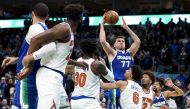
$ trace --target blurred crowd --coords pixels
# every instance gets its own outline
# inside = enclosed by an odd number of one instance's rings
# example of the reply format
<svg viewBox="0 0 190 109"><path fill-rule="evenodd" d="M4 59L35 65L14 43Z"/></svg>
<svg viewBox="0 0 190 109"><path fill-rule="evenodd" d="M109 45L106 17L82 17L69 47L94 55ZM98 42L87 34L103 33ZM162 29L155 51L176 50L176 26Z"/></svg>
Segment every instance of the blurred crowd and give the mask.
<svg viewBox="0 0 190 109"><path fill-rule="evenodd" d="M140 48L138 52L134 58L135 64L139 65L142 69L147 70L152 70L155 74L157 78L161 80L168 77L171 77L176 85L182 88L185 93L183 97L179 97L175 98L176 104L177 102L178 107L182 106L182 108L186 104L185 100L189 100L188 104L190 107L190 98L184 99L190 95L190 75L189 77L190 71L190 33L189 31L190 25L187 21L187 19L180 19L176 25L173 21L173 19L166 25L163 23L161 17L157 24L153 25L151 21L147 17L147 21L143 25L141 22L137 25L130 26L131 29L138 35L141 40L141 44ZM28 29L30 25L30 20L25 20L25 28L15 29L0 29L0 63L6 56L17 56L19 49ZM0 75L1 79L0 88L0 108L7 109L12 103L13 98L15 89L14 90L15 74L15 64L4 69L0 69ZM85 21L83 25L84 28L80 29L75 35L76 38L75 43L75 47L71 58L76 59L81 55L79 48L79 44L80 40L84 39L89 38L99 41L98 37L99 33L99 27L89 27L89 21ZM128 34L128 33L119 26L105 26L106 35L107 37L107 41L113 44L114 37L120 35L124 35L126 39L126 49L130 46L132 42L132 38ZM102 49L100 45L97 55L101 56L106 61L107 65L109 65L106 54L105 54ZM55 21L47 21L46 23L48 26L50 28L56 24L62 22L60 19ZM102 99L102 106L105 107L105 102L103 91L101 91L102 96L101 101Z"/></svg>

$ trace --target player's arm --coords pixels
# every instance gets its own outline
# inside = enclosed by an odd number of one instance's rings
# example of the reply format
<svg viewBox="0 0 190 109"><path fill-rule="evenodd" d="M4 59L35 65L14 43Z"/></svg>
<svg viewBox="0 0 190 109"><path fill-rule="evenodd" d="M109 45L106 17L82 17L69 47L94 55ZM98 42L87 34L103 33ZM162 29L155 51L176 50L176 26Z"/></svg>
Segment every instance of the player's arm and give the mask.
<svg viewBox="0 0 190 109"><path fill-rule="evenodd" d="M55 42L51 42L51 43L45 45L38 50L33 53L28 55L23 58L22 63L24 66L30 66L27 64L29 64L34 61L40 59L44 57L46 57L53 54L56 50L56 43Z"/></svg>
<svg viewBox="0 0 190 109"><path fill-rule="evenodd" d="M70 65L81 67L86 68L88 68L88 64L83 61L77 61L70 59L68 63Z"/></svg>
<svg viewBox="0 0 190 109"><path fill-rule="evenodd" d="M128 50L128 51L131 55L133 57L136 53L138 50L140 46L141 41L140 40L136 34L129 28L125 21L123 17L122 16L123 25L122 26L129 34L132 38L134 42L133 42L131 46Z"/></svg>
<svg viewBox="0 0 190 109"><path fill-rule="evenodd" d="M109 89L116 89L122 87L123 83L123 81L117 81L113 83L105 83L101 81L101 88L106 89L104 90Z"/></svg>
<svg viewBox="0 0 190 109"><path fill-rule="evenodd" d="M115 81L114 78L113 72L112 72L106 67L107 66L100 61L96 60L91 64L91 69L94 74L97 75L101 75L106 79L111 82L114 82Z"/></svg>
<svg viewBox="0 0 190 109"><path fill-rule="evenodd" d="M16 64L18 59L18 57L6 57L3 61L1 66L3 69L7 66L12 64Z"/></svg>
<svg viewBox="0 0 190 109"><path fill-rule="evenodd" d="M164 94L165 98L174 97L178 96L182 96L184 94L183 90L178 87L174 84L173 83L171 79L169 78L168 77L165 81L165 85L170 87L174 89L174 91L164 91Z"/></svg>
<svg viewBox="0 0 190 109"><path fill-rule="evenodd" d="M31 39L30 45L29 49L28 54L30 54L39 49L41 45L49 43L55 41L60 40L64 42L68 42L70 39L70 33L69 26L67 24L63 25L64 24L59 24L50 29L39 34Z"/></svg>
<svg viewBox="0 0 190 109"><path fill-rule="evenodd" d="M104 21L105 23L104 18L105 18L103 15L102 23L101 21L100 28L99 39L102 46L105 52L108 56L114 56L116 52L110 45L106 40L106 36L104 28Z"/></svg>

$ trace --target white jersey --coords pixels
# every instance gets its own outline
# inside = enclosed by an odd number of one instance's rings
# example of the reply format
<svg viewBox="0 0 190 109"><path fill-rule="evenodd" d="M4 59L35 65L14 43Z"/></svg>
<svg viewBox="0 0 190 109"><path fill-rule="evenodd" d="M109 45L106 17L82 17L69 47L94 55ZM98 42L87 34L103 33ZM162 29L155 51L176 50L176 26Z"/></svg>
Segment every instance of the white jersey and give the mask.
<svg viewBox="0 0 190 109"><path fill-rule="evenodd" d="M150 90L149 88L150 92L149 93L145 93L143 90L143 108L141 109L151 109L151 107L153 103L154 96L152 88L150 86Z"/></svg>
<svg viewBox="0 0 190 109"><path fill-rule="evenodd" d="M142 87L137 83L133 81L129 80L127 80L128 83L126 87L123 92L121 92L120 98L120 102L122 109L142 109Z"/></svg>
<svg viewBox="0 0 190 109"><path fill-rule="evenodd" d="M79 67L75 67L75 88L73 94L72 92L72 97L81 96L94 97L99 100L100 88L100 77L94 74L91 70L91 65L95 60L91 58L89 59L84 59L80 58L76 61L83 61L87 63L89 67L88 70L84 70L83 68Z"/></svg>
<svg viewBox="0 0 190 109"><path fill-rule="evenodd" d="M53 54L46 57L43 57L41 60L41 64L42 66L46 66L52 68L56 70L58 70L65 73L66 66L70 58L70 56L72 53L72 52L74 45L74 37L73 32L72 32L70 27L68 23L63 22L63 23L60 24L64 25L68 25L70 29L70 31L71 37L69 41L65 43L61 42L55 42L56 44L56 52L53 53Z"/></svg>

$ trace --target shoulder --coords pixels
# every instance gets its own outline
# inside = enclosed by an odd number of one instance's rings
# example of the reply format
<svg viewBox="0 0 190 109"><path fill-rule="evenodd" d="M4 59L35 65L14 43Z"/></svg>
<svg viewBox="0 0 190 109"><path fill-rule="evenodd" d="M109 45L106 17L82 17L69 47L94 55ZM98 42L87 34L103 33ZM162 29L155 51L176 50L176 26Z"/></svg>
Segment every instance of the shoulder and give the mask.
<svg viewBox="0 0 190 109"><path fill-rule="evenodd" d="M120 80L115 83L119 86L127 85L128 83L128 81L124 81Z"/></svg>
<svg viewBox="0 0 190 109"><path fill-rule="evenodd" d="M44 30L40 24L34 24L29 27L29 32L41 31L45 31Z"/></svg>
<svg viewBox="0 0 190 109"><path fill-rule="evenodd" d="M105 68L105 67L104 63L98 60L94 60L91 65L93 68L97 69L101 69Z"/></svg>

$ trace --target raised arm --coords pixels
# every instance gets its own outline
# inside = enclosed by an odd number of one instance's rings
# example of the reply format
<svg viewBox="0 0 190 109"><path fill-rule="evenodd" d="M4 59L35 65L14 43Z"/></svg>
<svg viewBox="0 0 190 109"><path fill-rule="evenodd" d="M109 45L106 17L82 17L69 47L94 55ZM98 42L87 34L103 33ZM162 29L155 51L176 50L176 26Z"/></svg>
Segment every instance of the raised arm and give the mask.
<svg viewBox="0 0 190 109"><path fill-rule="evenodd" d="M106 37L104 27L104 22L105 24L104 17L105 19L104 15L101 23L100 26L100 31L99 36L100 42L104 50L108 57L109 56L114 56L116 52L110 45L106 40Z"/></svg>
<svg viewBox="0 0 190 109"><path fill-rule="evenodd" d="M182 96L184 94L183 90L178 87L174 84L173 83L171 79L169 78L165 80L165 85L170 87L174 89L174 91L164 91L164 96L167 98L179 96Z"/></svg>
<svg viewBox="0 0 190 109"><path fill-rule="evenodd" d="M128 52L132 55L130 56L134 56L138 50L140 46L141 41L140 40L136 34L129 28L125 21L123 17L122 16L123 25L122 26L129 34L132 38L134 42L132 44L128 50Z"/></svg>
<svg viewBox="0 0 190 109"><path fill-rule="evenodd" d="M39 34L31 39L30 45L29 49L28 54L30 54L34 52L39 49L42 44L47 44L47 43L55 41L60 40L64 42L68 42L70 39L70 33L69 26L66 24L59 24L50 29L44 32Z"/></svg>

